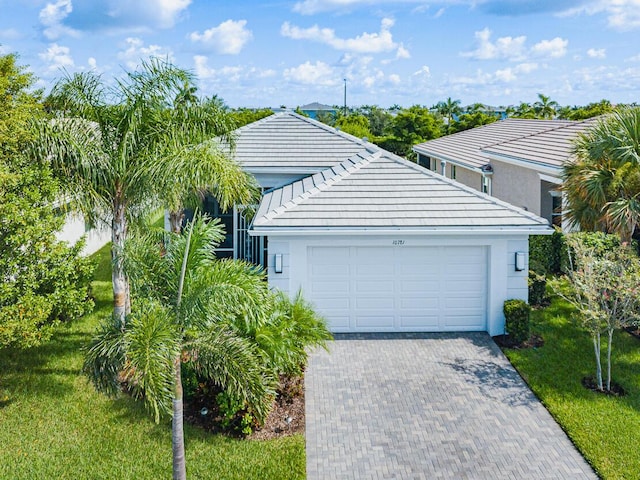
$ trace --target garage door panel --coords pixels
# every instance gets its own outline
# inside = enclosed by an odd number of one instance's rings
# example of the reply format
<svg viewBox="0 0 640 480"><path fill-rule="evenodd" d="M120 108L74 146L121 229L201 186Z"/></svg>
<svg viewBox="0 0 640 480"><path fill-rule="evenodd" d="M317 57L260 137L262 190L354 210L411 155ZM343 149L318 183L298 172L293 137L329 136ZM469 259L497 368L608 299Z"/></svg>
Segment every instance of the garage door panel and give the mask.
<svg viewBox="0 0 640 480"><path fill-rule="evenodd" d="M376 329L394 329L394 314L382 315L377 315L373 313L369 314L363 313L363 314L355 316L355 328L357 329L364 330L373 328Z"/></svg>
<svg viewBox="0 0 640 480"><path fill-rule="evenodd" d="M419 331L486 330L487 252L485 247L453 247L447 246L425 247L353 247L309 247L308 284L304 287L311 301L315 301L319 311L327 317L331 329L335 331Z"/></svg>

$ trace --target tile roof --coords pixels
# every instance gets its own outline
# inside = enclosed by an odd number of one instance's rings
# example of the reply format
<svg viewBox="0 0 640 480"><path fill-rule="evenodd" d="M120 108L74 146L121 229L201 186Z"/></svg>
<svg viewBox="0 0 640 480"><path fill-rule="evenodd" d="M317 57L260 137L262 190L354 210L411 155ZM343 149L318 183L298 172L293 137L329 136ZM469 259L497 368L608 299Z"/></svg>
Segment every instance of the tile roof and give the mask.
<svg viewBox="0 0 640 480"><path fill-rule="evenodd" d="M590 119L572 123L539 133L526 136L513 140L502 142L482 149L482 152L492 156L504 157L560 169L564 163L573 156L573 141L579 134L584 132L598 121L599 117Z"/></svg>
<svg viewBox="0 0 640 480"><path fill-rule="evenodd" d="M285 112L271 115L237 130L235 158L248 172L282 169L299 171L303 173L312 173L338 164L350 157L366 150L367 142L352 136L320 122L291 112Z"/></svg>
<svg viewBox="0 0 640 480"><path fill-rule="evenodd" d="M574 124L576 122L560 120L544 120L516 119L510 118L504 120L432 140L414 146L413 150L424 155L446 160L454 163L458 163L473 168L481 168L490 162L487 156L483 154L483 150L493 145L527 137Z"/></svg>
<svg viewBox="0 0 640 480"><path fill-rule="evenodd" d="M537 216L441 176L380 149L374 149L370 152L360 153L340 164L309 177L266 193L263 198L253 223L255 233L284 229L305 230L388 230L392 229L425 230L468 230L479 229L496 231L514 229L545 231L549 229L547 221Z"/></svg>

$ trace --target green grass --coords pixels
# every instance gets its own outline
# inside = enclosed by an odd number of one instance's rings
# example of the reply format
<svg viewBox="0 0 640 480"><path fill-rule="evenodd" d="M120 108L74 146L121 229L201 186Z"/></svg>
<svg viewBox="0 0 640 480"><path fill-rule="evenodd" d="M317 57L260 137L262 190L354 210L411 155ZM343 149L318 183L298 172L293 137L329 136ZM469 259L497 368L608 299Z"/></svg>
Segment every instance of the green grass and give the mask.
<svg viewBox="0 0 640 480"><path fill-rule="evenodd" d="M93 293L96 298L96 309L92 314L60 329L50 342L40 347L25 351L6 349L0 351L0 478L5 479L143 479L170 478L172 465L170 421L155 425L140 404L125 396L114 400L97 393L80 372L83 358L82 347L86 345L99 320L110 313L112 301L108 247L95 255L99 264L93 285ZM189 478L252 479L299 479L305 477L304 437L298 436L270 441L243 441L206 433L202 430L185 425L187 468Z"/></svg>
<svg viewBox="0 0 640 480"><path fill-rule="evenodd" d="M505 350L509 359L569 436L587 460L603 479L640 479L640 341L625 332L617 332L614 338L612 376L614 380L623 386L627 393L625 397L613 397L593 392L584 388L581 384L582 377L595 375L595 358L589 333L579 328L571 318L573 311L571 305L556 296L549 307L532 313L532 330L542 335L546 344L541 348L524 350Z"/></svg>

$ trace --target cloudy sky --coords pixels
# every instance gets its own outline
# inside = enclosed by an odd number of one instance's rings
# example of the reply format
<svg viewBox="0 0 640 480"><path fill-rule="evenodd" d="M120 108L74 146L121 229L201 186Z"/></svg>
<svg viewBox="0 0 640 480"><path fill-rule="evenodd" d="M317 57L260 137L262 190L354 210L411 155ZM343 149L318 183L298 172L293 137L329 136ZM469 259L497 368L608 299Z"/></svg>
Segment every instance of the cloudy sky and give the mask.
<svg viewBox="0 0 640 480"><path fill-rule="evenodd" d="M393 105L433 104L450 96L467 104L475 102L504 105L535 101L537 93L544 93L564 105L582 105L605 98L615 102L640 102L640 0L275 0L255 1L233 0L0 0L0 53L18 52L21 64L28 64L46 89L66 71L97 70L110 80L152 55L169 57L173 62L198 74L200 94L219 95L232 107L295 106L316 101L329 104L342 104L345 78L349 105L375 104L386 107Z"/></svg>

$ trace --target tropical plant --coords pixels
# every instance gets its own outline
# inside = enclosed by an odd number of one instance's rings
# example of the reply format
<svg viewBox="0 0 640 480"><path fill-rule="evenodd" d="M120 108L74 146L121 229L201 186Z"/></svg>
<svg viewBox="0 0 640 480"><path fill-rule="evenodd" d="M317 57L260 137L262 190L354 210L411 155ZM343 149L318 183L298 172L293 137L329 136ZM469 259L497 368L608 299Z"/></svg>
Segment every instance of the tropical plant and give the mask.
<svg viewBox="0 0 640 480"><path fill-rule="evenodd" d="M440 114L447 119L446 130L447 134L451 133L453 126L452 124L456 116L461 114L462 112L461 104L460 100L453 100L449 96L446 101L442 101L438 102L435 106L436 111Z"/></svg>
<svg viewBox="0 0 640 480"><path fill-rule="evenodd" d="M563 187L567 200L566 218L584 230L599 230L618 233L623 241L629 241L635 230L640 218L640 108L624 108L600 120L586 132L577 138L574 145L575 158L563 165Z"/></svg>
<svg viewBox="0 0 640 480"><path fill-rule="evenodd" d="M392 120L388 128L389 136L381 139L376 139L376 143L380 146L398 155L410 158L415 156L411 148L416 144L429 140L440 137L444 128L444 124L441 118L431 113L428 108L419 105L415 105L407 109L402 110Z"/></svg>
<svg viewBox="0 0 640 480"><path fill-rule="evenodd" d="M572 289L568 292L561 291L557 292L576 307L578 313L577 319L589 332L592 338L596 362L596 382L599 389L604 390L601 355L603 334L607 336L607 356L606 361L607 371L606 390L611 391L611 359L613 334L616 330L630 325L638 320L640 312L640 260L630 247L624 245L616 249L602 250L596 253L595 248L587 246L582 237L568 234L567 239L571 254L572 268L568 275Z"/></svg>
<svg viewBox="0 0 640 480"><path fill-rule="evenodd" d="M246 188L250 183L237 164L232 162L213 138L221 133L230 143L232 139L221 117L218 101L194 101L193 77L187 72L159 59L152 59L113 84L106 82L95 72L87 72L65 77L55 85L47 101L49 109L55 114L55 120L40 123L38 139L33 143L32 154L43 161L48 161L63 183L67 194L77 208L94 224L105 222L112 226L112 273L115 321L123 326L130 309L129 281L124 270L122 253L130 225L140 223L164 201L171 212L175 230L179 224L185 193L211 188L225 206L250 197Z"/></svg>
<svg viewBox="0 0 640 480"><path fill-rule="evenodd" d="M556 117L559 104L555 101L551 100L549 96L539 93L538 96L538 101L534 103L533 108L537 118L546 119L552 119Z"/></svg>
<svg viewBox="0 0 640 480"><path fill-rule="evenodd" d="M126 260L137 266L130 268L133 290L144 297L136 301L135 308L123 329L109 321L105 322L95 336L87 352L84 369L99 390L115 394L122 378L135 397L143 398L158 423L163 414L172 414L173 478L186 479L186 465L184 453L182 364L186 363L199 375L220 385L227 394L246 403L251 414L261 422L267 414L273 399L275 379L256 345L234 332L226 320L232 317L239 317L249 324L255 323L263 313L263 305L268 304L268 295L263 272L257 267L239 261L215 260L215 249L224 236L220 223L199 218L189 223L182 235L167 233L163 243L157 240L149 246L149 237L130 247Z"/></svg>
<svg viewBox="0 0 640 480"><path fill-rule="evenodd" d="M337 120L336 125L343 131L359 138L367 138L371 140L373 136L369 129L369 120L364 115L356 114L352 114L348 116L342 116Z"/></svg>

